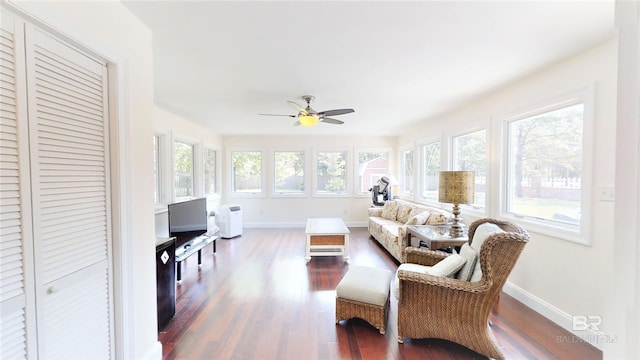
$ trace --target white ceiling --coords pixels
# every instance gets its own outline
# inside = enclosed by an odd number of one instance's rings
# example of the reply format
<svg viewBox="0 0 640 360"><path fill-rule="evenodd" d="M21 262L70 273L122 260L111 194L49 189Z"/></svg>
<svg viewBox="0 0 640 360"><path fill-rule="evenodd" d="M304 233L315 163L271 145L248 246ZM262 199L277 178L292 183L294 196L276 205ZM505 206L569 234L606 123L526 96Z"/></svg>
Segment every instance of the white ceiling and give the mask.
<svg viewBox="0 0 640 360"><path fill-rule="evenodd" d="M614 34L614 1L519 1L363 2L359 1L235 2L203 1L123 1L126 7L153 31L155 101L159 107L212 128L221 135L397 135L408 122L425 121L554 62L606 40ZM313 128L293 127L293 118L261 116L258 113L297 114L285 101L292 100L303 105L300 95L314 94L313 108L318 111L340 108L354 108L355 113L334 117L345 121L344 125L319 124Z"/></svg>

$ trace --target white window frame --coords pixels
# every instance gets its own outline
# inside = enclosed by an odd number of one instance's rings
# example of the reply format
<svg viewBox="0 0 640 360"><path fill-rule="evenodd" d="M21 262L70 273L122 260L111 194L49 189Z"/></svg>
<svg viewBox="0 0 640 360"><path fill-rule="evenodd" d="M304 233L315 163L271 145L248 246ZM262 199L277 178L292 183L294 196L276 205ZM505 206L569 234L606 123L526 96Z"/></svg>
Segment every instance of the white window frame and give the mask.
<svg viewBox="0 0 640 360"><path fill-rule="evenodd" d="M351 193L352 184L352 177L351 172L352 167L350 163L352 160L350 156L350 152L348 148L316 148L313 150L312 169L313 197L349 197ZM345 152L345 190L342 192L318 192L318 179L317 166L318 154L324 152Z"/></svg>
<svg viewBox="0 0 640 360"><path fill-rule="evenodd" d="M309 196L311 180L309 163L311 162L310 151L304 148L295 148L275 148L270 151L271 174L271 196L276 197L307 197ZM304 190L301 192L289 192L276 190L275 154L278 152L302 152L304 156L304 172L303 176L304 182Z"/></svg>
<svg viewBox="0 0 640 360"><path fill-rule="evenodd" d="M174 135L172 140L171 153L171 179L172 177L171 186L172 202L188 200L186 199L179 200L176 198L175 183L175 145L177 142L192 146L192 194L190 199L201 197L203 185L199 185L202 183L202 177L198 175L202 172L202 157L200 153L201 146L198 141L192 138L180 135Z"/></svg>
<svg viewBox="0 0 640 360"><path fill-rule="evenodd" d="M432 145L438 143L440 147L440 152L439 157L440 163L439 168L441 172L443 170L445 154L445 143L440 135L437 137L433 137L422 140L417 143L418 147L419 155L419 164L418 169L419 175L418 184L419 182L417 195L422 201L426 203L439 204L437 194L435 199L426 197L424 194L424 190L426 185L426 168L424 167L426 159L425 160L424 147Z"/></svg>
<svg viewBox="0 0 640 360"><path fill-rule="evenodd" d="M403 146L399 148L398 152L399 162L399 182L400 196L408 198L413 198L415 193L416 180L416 169L417 171L416 163L417 159L416 154L415 144L411 143ZM405 175L406 174L405 169L405 152L410 151L412 152L412 162L413 172L412 185L409 189L407 186L408 182Z"/></svg>
<svg viewBox="0 0 640 360"><path fill-rule="evenodd" d="M168 175L167 172L168 167L167 144L167 137L165 133L159 133L157 132L153 135L156 143L157 149L153 150L156 152L154 161L156 162L157 167L154 180L155 184L155 205L156 209L163 208L167 203L168 194L167 187L167 183L166 179Z"/></svg>
<svg viewBox="0 0 640 360"><path fill-rule="evenodd" d="M220 147L205 143L202 147L202 174L203 196L212 197L220 197L221 193L221 170L220 157L221 159L220 151ZM205 162L206 158L205 153L207 150L211 150L215 151L215 170L214 186L216 190L214 193L207 193L204 182L205 178L204 169L205 171Z"/></svg>
<svg viewBox="0 0 640 360"><path fill-rule="evenodd" d="M385 176L389 177L391 174L392 150L390 147L368 147L364 148L359 148L355 149L353 159L354 164L353 169L354 176L353 181L354 195L358 197L371 197L371 193L368 189L360 190L360 186L359 181L360 180L359 173L360 169L359 156L362 153L386 153L387 159L386 157L387 162L386 167L383 174L380 174L380 177Z"/></svg>
<svg viewBox="0 0 640 360"><path fill-rule="evenodd" d="M267 151L261 147L240 147L228 149L226 154L227 160L227 192L229 197L236 197L240 198L245 197L263 197L267 194L265 189L269 186L266 182L266 177L267 161L266 157ZM259 192L235 192L233 186L233 178L234 176L232 154L235 152L261 152L261 175L260 173L261 188Z"/></svg>
<svg viewBox="0 0 640 360"><path fill-rule="evenodd" d="M542 234L556 238L590 246L592 195L594 131L594 86L592 85L566 94L560 95L524 109L500 117L503 135L504 149L502 153L503 158L501 170L501 175L504 180L500 188L501 199L500 206L500 216L519 223L526 227L528 231ZM559 223L551 220L522 215L517 215L507 211L509 172L509 138L508 127L511 122L570 106L579 103L584 103L583 122L581 198L581 220L579 226L570 226L565 223Z"/></svg>

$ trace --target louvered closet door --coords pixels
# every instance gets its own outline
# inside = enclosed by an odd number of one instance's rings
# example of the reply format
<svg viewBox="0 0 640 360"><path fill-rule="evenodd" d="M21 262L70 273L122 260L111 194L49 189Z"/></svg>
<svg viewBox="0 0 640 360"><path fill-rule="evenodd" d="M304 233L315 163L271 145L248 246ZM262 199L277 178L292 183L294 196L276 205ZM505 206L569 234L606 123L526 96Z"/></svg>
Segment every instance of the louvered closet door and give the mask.
<svg viewBox="0 0 640 360"><path fill-rule="evenodd" d="M24 103L24 92L19 94L19 68L24 69L24 58L17 59L16 54L24 54L22 26L3 12L0 24L0 359L21 359L33 354L28 353L27 338L27 294L30 290L27 285L25 271L25 256L29 256L31 236L31 229L28 167L27 130L25 121L20 122L18 118L18 99L21 94ZM20 86L24 89L25 82L23 72Z"/></svg>
<svg viewBox="0 0 640 360"><path fill-rule="evenodd" d="M40 357L44 359L108 359L113 355L111 250L107 102L107 77L106 66L36 29L26 25L26 49L32 192L34 251L36 279L38 342Z"/></svg>

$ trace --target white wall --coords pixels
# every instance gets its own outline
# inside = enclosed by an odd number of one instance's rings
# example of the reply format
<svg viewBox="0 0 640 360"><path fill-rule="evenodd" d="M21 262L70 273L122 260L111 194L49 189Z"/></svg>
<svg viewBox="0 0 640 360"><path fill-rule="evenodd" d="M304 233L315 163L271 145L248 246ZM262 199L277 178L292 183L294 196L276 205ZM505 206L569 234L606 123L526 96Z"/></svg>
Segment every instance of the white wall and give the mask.
<svg viewBox="0 0 640 360"><path fill-rule="evenodd" d="M355 177L354 173L355 153L358 149L389 148L392 158L396 148L395 138L389 137L355 137L333 136L301 136L297 137L271 136L250 136L236 137L230 136L223 139L223 158L222 162L223 190L222 204L237 204L242 206L244 227L304 227L308 217L341 217L348 226L366 226L367 214L367 209L371 203L371 196L369 192L363 195L354 195L353 190L345 197L316 197L311 193L312 181L308 181L306 186L309 191L305 197L295 198L274 196L270 193L273 186L273 166L270 158L272 150L295 149L303 149L311 156L316 149L332 150L345 148L349 153L349 181L353 184ZM235 148L246 148L244 147L260 148L265 151L266 161L265 196L255 197L237 196L230 192L230 177L228 160L228 150ZM311 159L311 164L307 164L306 168L307 172L312 168L313 163ZM393 157L390 161L390 170L394 170Z"/></svg>
<svg viewBox="0 0 640 360"><path fill-rule="evenodd" d="M531 238L514 269L505 290L570 331L572 315L603 315L605 310L607 285L611 279L613 244L611 238L614 233L614 202L598 200L598 188L614 185L616 107L617 41L614 39L590 50L537 72L454 111L410 129L399 140L399 144L405 144L438 134L450 134L480 127L488 127L490 150L488 162L490 179L487 194L487 213L475 215L495 217L499 215L500 197L498 193L499 166L501 161L500 142L501 117L505 114L524 109L541 102L589 86L595 86L595 113L593 159L593 190L589 197L583 200L591 204L593 222L589 234L590 247L580 244L530 231ZM473 220L473 216L468 213L463 215L468 222ZM600 329L606 332L610 329L604 321Z"/></svg>
<svg viewBox="0 0 640 360"><path fill-rule="evenodd" d="M157 324L155 286L155 242L153 208L153 177L152 164L153 102L152 53L151 32L118 2L57 2L17 2L13 4L40 23L45 24L60 32L69 39L105 58L115 66L109 71L112 76L111 90L116 90L117 96L111 104L119 126L113 138L118 140L111 152L113 160L120 164L114 176L113 222L119 227L114 232L114 255L116 326L116 357L124 359L161 359L161 345L157 340Z"/></svg>

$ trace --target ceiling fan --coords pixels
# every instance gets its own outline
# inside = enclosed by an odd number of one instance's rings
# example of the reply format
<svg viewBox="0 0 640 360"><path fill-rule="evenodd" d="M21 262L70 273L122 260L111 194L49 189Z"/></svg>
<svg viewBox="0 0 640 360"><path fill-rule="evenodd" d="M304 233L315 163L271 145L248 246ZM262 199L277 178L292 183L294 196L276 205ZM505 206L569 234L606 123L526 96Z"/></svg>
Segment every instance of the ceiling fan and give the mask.
<svg viewBox="0 0 640 360"><path fill-rule="evenodd" d="M266 114L260 114L258 115L273 116L285 116L295 118L298 120L292 125L296 126L300 125L307 126L313 126L320 122L339 125L344 123L343 121L327 117L328 116L333 116L346 114L355 112L353 109L341 109L329 110L318 112L310 107L310 102L316 98L311 95L305 95L301 97L306 102L307 106L304 107L292 101L286 101L299 112L297 115Z"/></svg>

